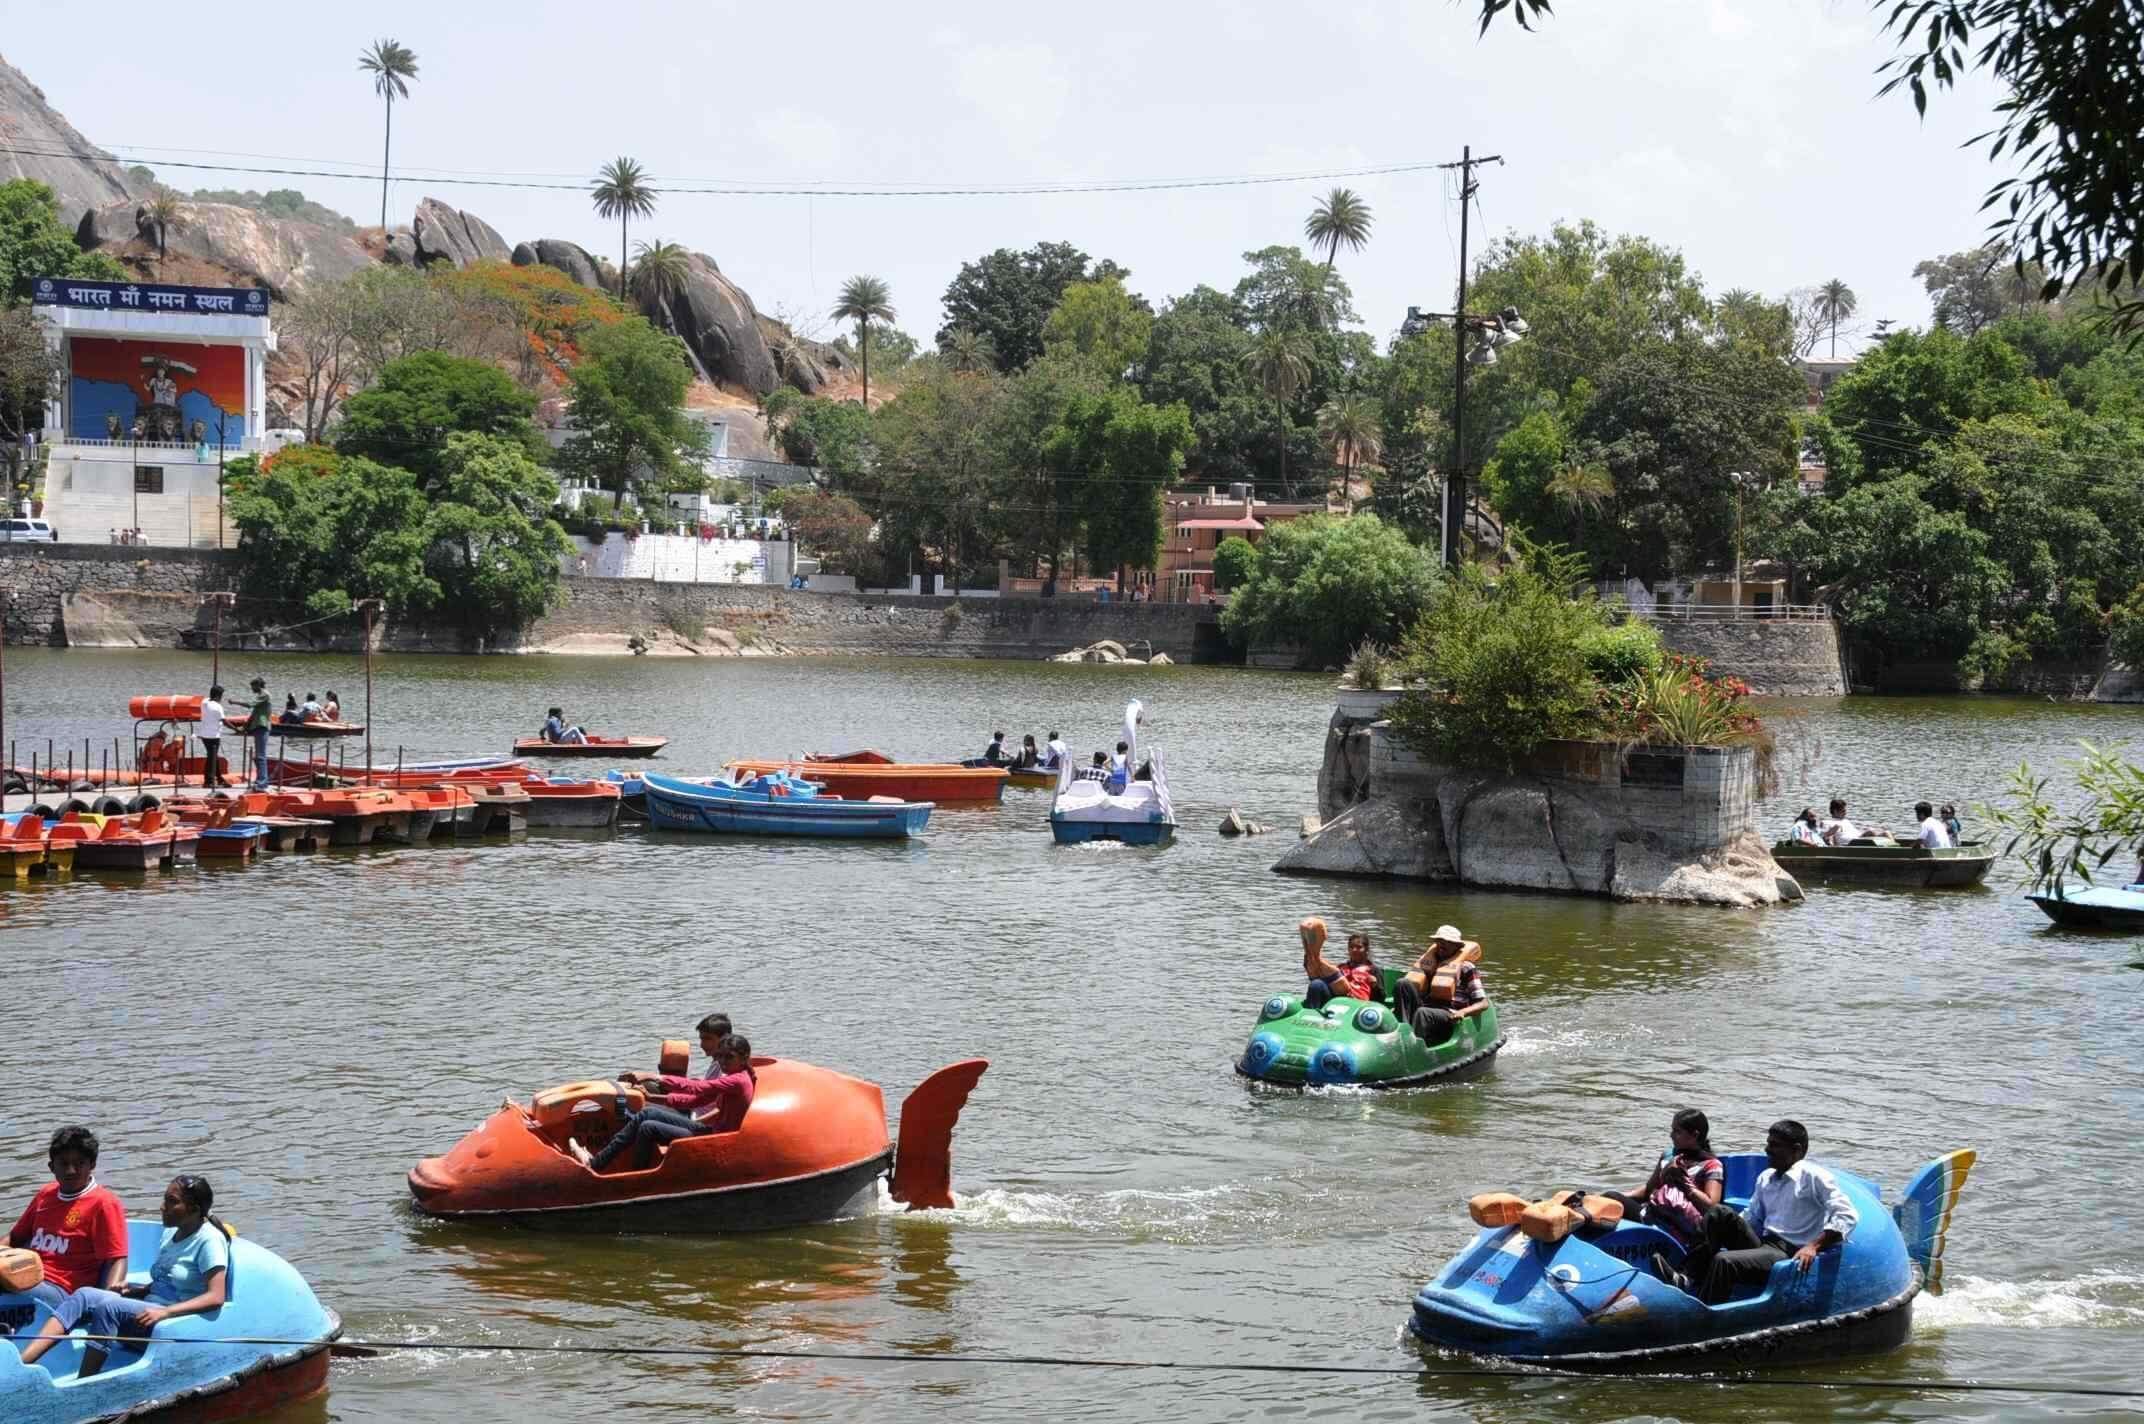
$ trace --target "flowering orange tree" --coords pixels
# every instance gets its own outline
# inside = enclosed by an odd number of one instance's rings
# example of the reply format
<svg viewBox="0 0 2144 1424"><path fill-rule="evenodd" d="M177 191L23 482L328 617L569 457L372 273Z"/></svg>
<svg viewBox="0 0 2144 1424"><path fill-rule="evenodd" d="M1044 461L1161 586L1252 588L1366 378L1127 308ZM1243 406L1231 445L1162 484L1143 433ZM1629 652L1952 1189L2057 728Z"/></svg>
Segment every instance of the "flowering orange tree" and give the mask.
<svg viewBox="0 0 2144 1424"><path fill-rule="evenodd" d="M626 313L615 301L600 292L584 287L557 269L541 265L519 266L490 259L440 275L435 279L457 295L494 304L511 321L519 336L519 376L526 386L542 381L563 382L589 331L625 320Z"/></svg>

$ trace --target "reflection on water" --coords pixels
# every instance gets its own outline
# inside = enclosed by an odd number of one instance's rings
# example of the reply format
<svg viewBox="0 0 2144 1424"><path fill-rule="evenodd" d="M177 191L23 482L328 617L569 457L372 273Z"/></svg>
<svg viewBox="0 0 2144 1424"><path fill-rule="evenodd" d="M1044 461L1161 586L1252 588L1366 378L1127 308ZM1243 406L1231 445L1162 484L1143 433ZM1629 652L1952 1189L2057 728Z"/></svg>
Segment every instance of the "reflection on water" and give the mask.
<svg viewBox="0 0 2144 1424"><path fill-rule="evenodd" d="M1281 827L1309 808L1332 692L1326 680L1226 670L873 660L380 659L373 718L389 757L498 751L553 702L600 729L670 734L661 769L695 775L733 756L874 747L906 759L976 752L991 729L1063 731L1076 753L1114 740L1126 694L1147 700L1184 826L1167 851L1057 849L1042 796L1014 793L992 810L942 810L913 845L776 844L641 833L328 853L115 882L98 876L0 889L0 940L36 1029L0 1041L0 1073L38 1098L12 1115L0 1200L21 1201L43 1179L43 1138L58 1120L88 1120L107 1141L99 1173L139 1214L175 1169L204 1171L249 1234L294 1258L358 1336L435 1340L438 1348L336 1366L333 1395L281 1419L476 1424L570 1417L897 1418L950 1402L961 1418L1359 1416L1367 1420L2052 1418L2075 1405L2028 1397L1743 1390L1677 1382L1230 1376L933 1364L491 1355L451 1347L486 1340L1410 1366L1401 1330L1413 1290L1469 1238L1467 1195L1642 1178L1677 1106L1704 1106L1720 1148L1753 1148L1774 1117L1802 1117L1823 1155L1897 1188L1917 1164L1959 1145L1982 1151L1951 1236L1950 1294L1924 1303L1914 1342L1871 1366L1810 1367L1796 1379L1868 1372L2126 1384L2144 1334L2144 1222L2133 1212L2144 1024L2134 1012L2138 938L2051 932L2005 871L1977 893L1813 888L1805 905L1747 913L1270 875L1282 835L1225 841L1212 831L1229 806ZM408 1210L403 1174L465 1133L500 1097L641 1063L712 1009L730 1011L758 1046L880 1082L890 1110L929 1072L968 1055L993 1061L954 1135L955 1210L910 1216L886 1200L826 1227L740 1238L589 1238L424 1222ZM1260 1092L1230 1071L1269 992L1299 988L1295 920L1308 913L1370 934L1385 963L1409 958L1444 920L1482 942L1509 1043L1478 1081L1410 1091ZM1814 763L1764 818L1775 833L1799 805L1840 793L1877 820L1916 799L1981 801L2020 758L2049 769L2084 738L2144 757L2144 710L1996 700L1803 703ZM128 695L198 686L205 659L9 650L8 725L20 735L109 738ZM279 686L362 683L350 661L246 657ZM110 1076L62 1066L115 1063L148 1106L117 1109Z"/></svg>

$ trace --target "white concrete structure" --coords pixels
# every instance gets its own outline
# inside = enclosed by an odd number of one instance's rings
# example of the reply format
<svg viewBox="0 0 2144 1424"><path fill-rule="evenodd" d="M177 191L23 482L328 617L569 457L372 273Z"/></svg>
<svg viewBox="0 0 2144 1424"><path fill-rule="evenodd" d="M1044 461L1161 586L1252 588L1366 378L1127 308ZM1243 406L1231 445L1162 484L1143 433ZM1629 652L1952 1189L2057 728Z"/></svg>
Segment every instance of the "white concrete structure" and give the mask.
<svg viewBox="0 0 2144 1424"><path fill-rule="evenodd" d="M635 579L669 583L739 584L787 586L792 574L795 546L791 542L730 539L697 539L687 535L643 534L631 539L615 532L597 545L580 536L574 536L575 553L562 559L562 573L587 576Z"/></svg>
<svg viewBox="0 0 2144 1424"><path fill-rule="evenodd" d="M49 455L43 483L44 514L65 542L107 542L119 531L140 530L143 544L210 546L235 543L235 535L220 526L219 471L225 460L264 449L267 354L277 348L266 293L251 289L201 289L41 278L32 284L33 309L61 366L62 378L46 409L43 439ZM183 371L185 347L236 349L243 373L242 406L234 413L194 389L181 394L168 366L143 374L141 392L122 390L119 408L105 400L102 432L90 430L91 412L74 408L85 392L114 389L112 379L86 385L80 369L97 348L94 343L153 343L152 353L137 358L145 367L162 355ZM138 345L108 348L132 356Z"/></svg>

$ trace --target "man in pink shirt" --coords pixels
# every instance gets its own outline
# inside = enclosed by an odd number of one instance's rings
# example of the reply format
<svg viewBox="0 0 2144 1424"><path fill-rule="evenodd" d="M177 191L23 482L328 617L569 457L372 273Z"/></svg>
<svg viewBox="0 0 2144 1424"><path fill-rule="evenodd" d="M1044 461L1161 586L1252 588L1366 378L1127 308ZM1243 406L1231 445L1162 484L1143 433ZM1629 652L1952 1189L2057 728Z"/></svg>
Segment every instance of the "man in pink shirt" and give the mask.
<svg viewBox="0 0 2144 1424"><path fill-rule="evenodd" d="M715 1056L718 1075L705 1079L659 1076L643 1080L661 1092L651 1092L642 1111L629 1115L622 1127L601 1150L591 1155L578 1142L570 1143L575 1156L598 1173L629 1148L634 1152L632 1170L645 1170L654 1163L658 1146L688 1137L738 1130L756 1092L756 1077L750 1065L751 1045L742 1035L731 1033L721 1040Z"/></svg>

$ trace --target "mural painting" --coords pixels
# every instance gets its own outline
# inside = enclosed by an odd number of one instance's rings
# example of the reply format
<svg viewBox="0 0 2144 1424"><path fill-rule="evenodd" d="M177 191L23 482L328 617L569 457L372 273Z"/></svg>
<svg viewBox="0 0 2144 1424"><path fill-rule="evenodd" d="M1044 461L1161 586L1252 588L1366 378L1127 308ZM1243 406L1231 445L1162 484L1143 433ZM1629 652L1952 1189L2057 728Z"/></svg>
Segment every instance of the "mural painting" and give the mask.
<svg viewBox="0 0 2144 1424"><path fill-rule="evenodd" d="M244 347L78 337L70 341L69 436L79 439L139 440L215 447L219 440L234 446L245 436L245 351Z"/></svg>

